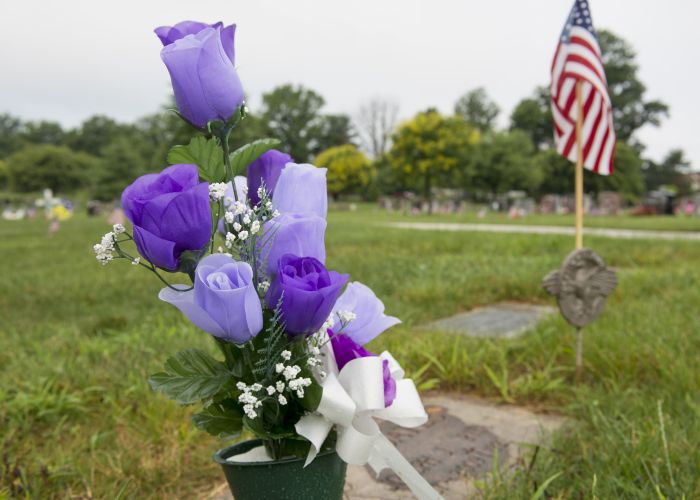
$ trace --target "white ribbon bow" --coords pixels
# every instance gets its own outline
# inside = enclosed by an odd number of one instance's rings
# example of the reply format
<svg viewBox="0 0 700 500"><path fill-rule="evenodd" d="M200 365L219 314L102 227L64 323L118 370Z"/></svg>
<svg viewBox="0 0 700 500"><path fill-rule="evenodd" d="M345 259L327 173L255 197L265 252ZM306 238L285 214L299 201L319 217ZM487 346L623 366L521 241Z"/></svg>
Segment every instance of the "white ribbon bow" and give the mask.
<svg viewBox="0 0 700 500"><path fill-rule="evenodd" d="M339 371L329 342L321 349L325 352L324 365L327 374L321 383L323 390L322 399L316 412L302 417L296 425L296 431L312 443L305 465L311 463L334 425L337 429L336 450L341 459L350 464L359 465L369 464L377 474L386 468L392 469L419 499L443 499L381 432L374 418L387 420L403 427L416 427L425 423L428 418L413 381L403 378L405 373L393 357L386 351L379 356L370 356L351 360ZM384 408L383 360L387 360L392 377L396 383L396 396L392 404Z"/></svg>

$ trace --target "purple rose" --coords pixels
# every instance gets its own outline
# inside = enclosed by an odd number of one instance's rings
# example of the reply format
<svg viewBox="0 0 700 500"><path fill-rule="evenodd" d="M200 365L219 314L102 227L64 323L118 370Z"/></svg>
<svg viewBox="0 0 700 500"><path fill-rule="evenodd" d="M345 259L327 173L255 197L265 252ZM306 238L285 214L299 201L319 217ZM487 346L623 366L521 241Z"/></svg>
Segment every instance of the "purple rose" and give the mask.
<svg viewBox="0 0 700 500"><path fill-rule="evenodd" d="M211 24L195 21L183 21L173 26L162 26L155 29L154 31L164 45L167 46L188 35L195 35L204 29L209 28L219 29L223 48L226 54L233 64L235 64L234 51L234 40L236 25L234 24L224 27L222 22Z"/></svg>
<svg viewBox="0 0 700 500"><path fill-rule="evenodd" d="M347 311L355 314L355 318L344 327L343 331L347 336L360 345L364 345L374 339L382 332L400 322L398 318L384 315L384 304L376 296L371 289L359 282L351 282L347 287L334 306L333 312ZM337 330L341 325L334 314L336 321L333 328Z"/></svg>
<svg viewBox="0 0 700 500"><path fill-rule="evenodd" d="M259 204L260 200L257 192L262 183L270 197L273 193L281 173L286 164L292 162L292 157L289 155L276 150L269 150L249 165L247 169L247 177L248 195L253 205Z"/></svg>
<svg viewBox="0 0 700 500"><path fill-rule="evenodd" d="M277 265L280 258L286 254L302 255L308 257L312 257L325 264L325 251L324 236L327 223L325 219L313 214L291 214L283 213L264 224L264 229L258 245L260 257L265 263L265 269L269 277L277 273Z"/></svg>
<svg viewBox="0 0 700 500"><path fill-rule="evenodd" d="M203 127L210 121L215 120L227 121L244 100L243 88L233 64L223 48L219 29L208 27L195 34L189 34L165 46L161 51L161 56L170 74L176 100L180 113L196 126Z"/></svg>
<svg viewBox="0 0 700 500"><path fill-rule="evenodd" d="M141 176L123 191L121 201L125 214L134 226L134 239L139 253L146 259L158 267L171 271L177 270L180 256L185 250L200 250L209 242L212 225L212 220L207 182L199 182L197 166L189 164L176 164L165 169L159 174L149 174Z"/></svg>
<svg viewBox="0 0 700 500"><path fill-rule="evenodd" d="M229 254L213 254L206 257L199 262L195 272L194 289L184 292L175 291L169 288L162 288L159 298L176 306L193 323L201 329L217 337L237 343L243 343L254 337L262 330L263 322L261 304L253 282L253 271L248 263L235 261Z"/></svg>
<svg viewBox="0 0 700 500"><path fill-rule="evenodd" d="M355 342L348 336L343 334L335 334L329 329L329 334L331 338L331 343L337 364L340 371L347 363L355 359L372 356L377 356ZM389 407L393 402L396 397L396 383L391 375L388 360L384 359L382 361L384 390L384 403L385 407Z"/></svg>
<svg viewBox="0 0 700 500"><path fill-rule="evenodd" d="M309 164L288 164L280 174L272 200L276 209L283 213L311 213L325 218L327 214L326 168L318 168Z"/></svg>
<svg viewBox="0 0 700 500"><path fill-rule="evenodd" d="M273 310L282 298L281 311L282 317L285 322L287 332L293 334L304 334L318 331L329 316L342 288L348 280L348 275L342 275L334 271L328 271L319 260L311 257L301 257L291 254L285 254L279 260L276 274L266 297L267 306Z"/></svg>

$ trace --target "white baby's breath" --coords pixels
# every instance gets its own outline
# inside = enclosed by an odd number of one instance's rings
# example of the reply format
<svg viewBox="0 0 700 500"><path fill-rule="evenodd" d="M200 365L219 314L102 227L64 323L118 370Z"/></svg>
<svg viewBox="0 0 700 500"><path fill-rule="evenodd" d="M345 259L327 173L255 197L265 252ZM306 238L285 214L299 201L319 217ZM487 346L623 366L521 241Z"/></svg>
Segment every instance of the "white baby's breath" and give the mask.
<svg viewBox="0 0 700 500"><path fill-rule="evenodd" d="M224 196L226 192L227 188L227 184L222 182L218 183L209 183L209 194L212 201L217 201L221 200Z"/></svg>

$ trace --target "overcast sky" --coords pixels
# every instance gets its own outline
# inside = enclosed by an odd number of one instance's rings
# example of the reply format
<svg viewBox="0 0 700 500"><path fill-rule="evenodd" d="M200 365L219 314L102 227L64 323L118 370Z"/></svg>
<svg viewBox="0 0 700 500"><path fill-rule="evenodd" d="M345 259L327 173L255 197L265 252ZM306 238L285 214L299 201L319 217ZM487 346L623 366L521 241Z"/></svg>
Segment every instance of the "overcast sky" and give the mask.
<svg viewBox="0 0 700 500"><path fill-rule="evenodd" d="M549 83L549 67L559 34L573 2L569 0L350 0L258 0L238 1L150 0L109 2L93 0L2 0L0 42L0 112L9 112L27 119L49 119L72 127L94 113L106 114L126 122L157 110L170 92L168 73L158 57L161 45L151 29L185 20L237 22L236 62L254 112L262 93L286 82L301 83L320 92L327 99L326 111L354 114L363 102L376 95L398 101L402 119L432 105L448 113L459 96L471 88L483 85L502 110L500 124L505 126L512 107L538 85ZM670 148L683 147L696 169L700 167L700 146L697 121L700 114L698 53L700 2L689 0L590 0L595 27L608 28L627 39L637 51L641 80L648 85L648 98L659 98L670 105L671 117L660 128L646 127L639 134L651 157L659 160Z"/></svg>

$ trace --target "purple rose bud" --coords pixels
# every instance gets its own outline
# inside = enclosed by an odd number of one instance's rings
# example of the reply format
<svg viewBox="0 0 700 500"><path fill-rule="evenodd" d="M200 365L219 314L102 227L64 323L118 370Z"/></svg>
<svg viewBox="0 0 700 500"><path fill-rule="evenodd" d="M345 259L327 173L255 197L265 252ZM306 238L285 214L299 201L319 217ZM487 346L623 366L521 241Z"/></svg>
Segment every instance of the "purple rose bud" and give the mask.
<svg viewBox="0 0 700 500"><path fill-rule="evenodd" d="M334 271L328 271L319 260L311 257L301 257L291 254L285 254L279 260L276 274L266 297L266 303L269 308L274 309L282 298L281 312L288 334L305 334L318 331L329 316L342 288L348 280L348 275L342 275Z"/></svg>
<svg viewBox="0 0 700 500"><path fill-rule="evenodd" d="M277 217L267 222L264 226L262 236L258 241L258 246L260 257L265 263L265 269L269 277L277 273L277 266L281 257L286 254L302 255L315 258L323 264L325 260L325 251L324 236L327 223L324 218L311 214L306 215L282 213Z"/></svg>
<svg viewBox="0 0 700 500"><path fill-rule="evenodd" d="M247 178L248 194L252 204L257 205L260 201L257 191L260 186L264 185L265 189L271 198L281 173L286 164L293 161L290 155L276 150L270 150L262 155L248 166L247 171Z"/></svg>
<svg viewBox="0 0 700 500"><path fill-rule="evenodd" d="M247 263L235 261L229 254L213 254L206 257L199 262L195 272L194 290L179 292L166 287L160 291L159 298L174 305L193 323L201 329L217 337L237 343L244 343L257 335L262 329L263 323L261 303L254 285L252 268Z"/></svg>
<svg viewBox="0 0 700 500"><path fill-rule="evenodd" d="M281 213L312 213L325 218L327 213L326 169L307 164L288 164L282 172L276 185L273 197L273 204Z"/></svg>
<svg viewBox="0 0 700 500"><path fill-rule="evenodd" d="M188 35L195 35L204 29L209 28L220 29L220 36L223 48L226 54L233 64L235 64L234 53L234 40L236 25L234 24L224 27L222 22L210 24L194 21L183 21L173 26L162 26L155 29L154 31L164 45L167 46Z"/></svg>
<svg viewBox="0 0 700 500"><path fill-rule="evenodd" d="M343 331L347 336L360 345L365 345L387 329L399 323L399 319L384 314L384 304L376 296L371 289L359 282L351 282L347 287L334 306L333 312L347 311L355 314L355 319L346 325ZM340 325L336 315L333 329L338 329Z"/></svg>
<svg viewBox="0 0 700 500"><path fill-rule="evenodd" d="M346 335L342 334L334 334L332 330L328 330L331 338L331 343L339 370L342 370L347 363L355 359L377 355L365 349ZM396 383L391 375L388 360L382 359L384 391L384 401L385 407L389 407L393 402L396 397Z"/></svg>
<svg viewBox="0 0 700 500"><path fill-rule="evenodd" d="M227 121L244 100L243 88L233 64L225 52L221 42L220 29L208 27L195 34L189 34L164 47L161 51L161 56L170 74L177 104L181 114L196 126L203 127L210 121L215 120Z"/></svg>
<svg viewBox="0 0 700 500"><path fill-rule="evenodd" d="M148 174L140 177L123 191L121 201L125 214L134 226L134 238L137 249L144 258L161 268L172 271L177 269L181 253L187 250L200 250L209 242L212 220L207 182L199 182L197 166L189 164L176 164L165 169L159 174Z"/></svg>

